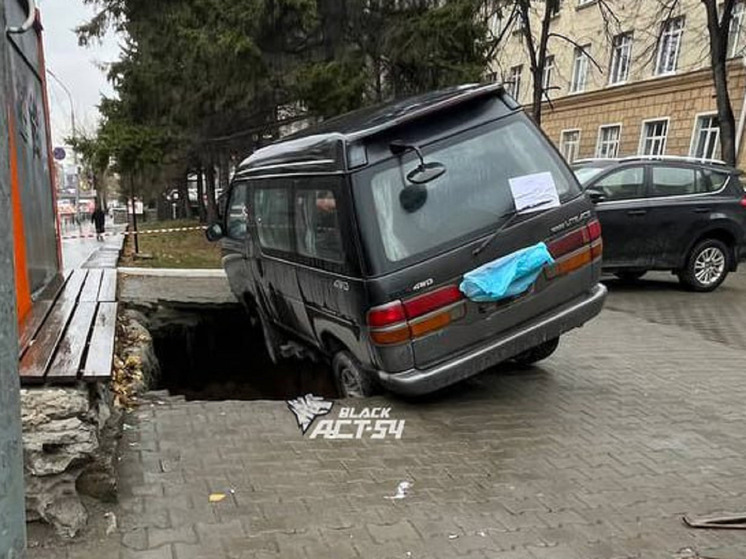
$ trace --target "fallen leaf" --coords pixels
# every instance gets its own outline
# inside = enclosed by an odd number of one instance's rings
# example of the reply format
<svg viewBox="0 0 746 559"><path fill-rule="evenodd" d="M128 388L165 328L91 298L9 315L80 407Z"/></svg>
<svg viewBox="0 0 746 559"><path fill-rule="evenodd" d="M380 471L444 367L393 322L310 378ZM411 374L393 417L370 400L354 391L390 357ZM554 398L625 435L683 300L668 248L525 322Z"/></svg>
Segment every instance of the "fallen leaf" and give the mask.
<svg viewBox="0 0 746 559"><path fill-rule="evenodd" d="M220 502L226 498L226 494L222 493L213 493L209 495L208 501L211 503L216 503Z"/></svg>

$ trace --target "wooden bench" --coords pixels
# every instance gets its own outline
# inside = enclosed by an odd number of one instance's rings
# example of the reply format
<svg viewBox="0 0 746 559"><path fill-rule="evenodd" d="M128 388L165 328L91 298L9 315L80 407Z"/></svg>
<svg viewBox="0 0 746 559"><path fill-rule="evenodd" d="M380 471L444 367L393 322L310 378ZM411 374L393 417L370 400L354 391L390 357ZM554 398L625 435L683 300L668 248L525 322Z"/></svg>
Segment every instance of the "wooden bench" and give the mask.
<svg viewBox="0 0 746 559"><path fill-rule="evenodd" d="M113 358L117 311L116 292L117 272L115 268L105 269L78 269L56 277L37 298L30 313L23 322L19 335L19 373L22 384L38 384L43 383L70 384L78 381L95 382L110 378Z"/></svg>

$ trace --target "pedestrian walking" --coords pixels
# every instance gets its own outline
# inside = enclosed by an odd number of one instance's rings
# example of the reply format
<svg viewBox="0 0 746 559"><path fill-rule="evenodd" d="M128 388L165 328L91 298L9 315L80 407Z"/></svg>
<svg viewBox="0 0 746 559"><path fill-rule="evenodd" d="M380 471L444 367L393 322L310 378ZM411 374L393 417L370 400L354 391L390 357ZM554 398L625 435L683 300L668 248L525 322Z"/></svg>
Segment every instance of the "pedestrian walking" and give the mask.
<svg viewBox="0 0 746 559"><path fill-rule="evenodd" d="M96 200L95 207L94 211L91 216L91 221L94 223L96 231L96 237L98 241L104 241L105 221L105 213L101 207L98 200Z"/></svg>

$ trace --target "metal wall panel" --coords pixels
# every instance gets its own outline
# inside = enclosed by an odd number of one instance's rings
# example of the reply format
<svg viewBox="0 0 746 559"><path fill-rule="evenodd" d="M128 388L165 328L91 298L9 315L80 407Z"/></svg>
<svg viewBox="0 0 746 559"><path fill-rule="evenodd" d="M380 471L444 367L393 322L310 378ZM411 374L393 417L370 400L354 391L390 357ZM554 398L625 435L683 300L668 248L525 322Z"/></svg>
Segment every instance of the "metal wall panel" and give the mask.
<svg viewBox="0 0 746 559"><path fill-rule="evenodd" d="M33 29L23 34L9 36L12 103L12 115L15 126L15 144L23 214L28 278L32 293L40 290L53 278L59 269L56 232L56 217L50 168L46 114L44 96L43 66L37 32ZM26 12L26 2L19 0L8 0L8 19L12 22L24 21Z"/></svg>

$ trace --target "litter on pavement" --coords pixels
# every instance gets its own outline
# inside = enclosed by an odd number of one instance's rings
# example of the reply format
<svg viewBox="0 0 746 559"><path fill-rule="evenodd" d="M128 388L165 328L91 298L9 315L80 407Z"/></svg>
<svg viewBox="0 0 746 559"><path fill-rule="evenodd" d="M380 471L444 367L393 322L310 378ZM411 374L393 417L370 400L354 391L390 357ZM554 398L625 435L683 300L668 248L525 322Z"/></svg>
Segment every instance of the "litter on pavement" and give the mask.
<svg viewBox="0 0 746 559"><path fill-rule="evenodd" d="M386 499L392 499L392 500L405 498L409 490L412 486L412 482L406 481L402 481L397 485L396 493L392 496L385 496Z"/></svg>

